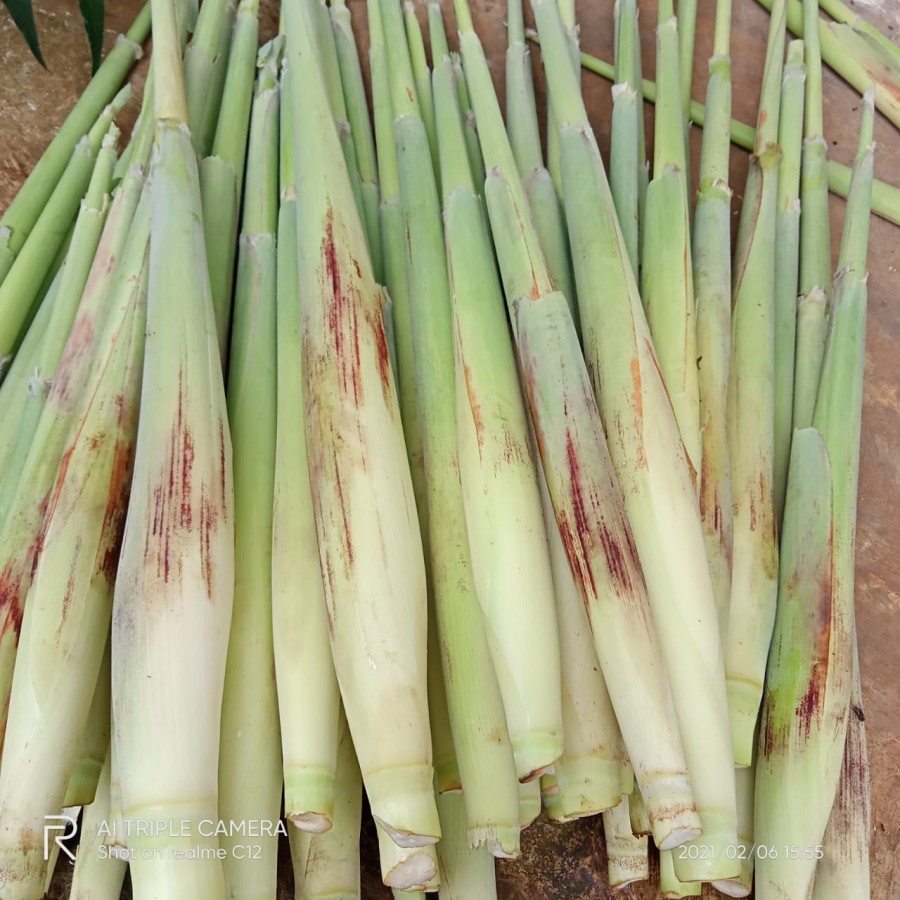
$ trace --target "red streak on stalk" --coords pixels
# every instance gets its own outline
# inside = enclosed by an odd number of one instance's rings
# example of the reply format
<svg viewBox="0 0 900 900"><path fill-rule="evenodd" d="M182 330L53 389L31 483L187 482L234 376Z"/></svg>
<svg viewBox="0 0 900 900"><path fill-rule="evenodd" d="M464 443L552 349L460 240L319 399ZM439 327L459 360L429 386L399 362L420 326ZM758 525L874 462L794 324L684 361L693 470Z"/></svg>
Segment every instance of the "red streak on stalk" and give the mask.
<svg viewBox="0 0 900 900"><path fill-rule="evenodd" d="M476 395L474 386L472 382L470 367L464 363L464 377L469 405L476 433L477 443L480 451L483 446L484 438L484 423L481 410L481 406Z"/></svg>
<svg viewBox="0 0 900 900"><path fill-rule="evenodd" d="M381 311L376 311L371 318L371 325L375 338L379 370L380 378L385 398L390 403L393 386L393 377L390 356Z"/></svg>
<svg viewBox="0 0 900 900"><path fill-rule="evenodd" d="M571 484L570 488L572 504L574 534L567 519L563 520L557 517L566 552L573 570L577 569L581 574L581 582L585 589L589 583L591 595L597 595L596 583L590 561L591 545L591 530L584 504L580 466L571 433L567 427L566 434L567 459Z"/></svg>

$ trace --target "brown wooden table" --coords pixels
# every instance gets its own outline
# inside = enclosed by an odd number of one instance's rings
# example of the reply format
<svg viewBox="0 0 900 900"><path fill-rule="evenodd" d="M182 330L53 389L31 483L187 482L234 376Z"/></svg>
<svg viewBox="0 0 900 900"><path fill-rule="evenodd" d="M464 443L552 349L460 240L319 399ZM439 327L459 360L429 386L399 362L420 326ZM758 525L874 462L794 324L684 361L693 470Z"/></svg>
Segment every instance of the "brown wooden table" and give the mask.
<svg viewBox="0 0 900 900"><path fill-rule="evenodd" d="M858 530L857 609L866 721L873 776L874 823L872 896L877 900L900 900L900 522L900 276L900 229L874 218L871 231L867 357ZM0 14L0 210L5 208L89 78L88 50L75 0L36 0L37 20L49 73L32 60L5 11ZM595 819L561 827L538 822L525 833L522 858L498 865L498 882L503 900L601 900L608 897L603 844ZM734 0L733 45L734 117L754 123L769 16L752 0ZM828 70L825 74L825 127L832 158L851 164L859 118L859 96ZM476 27L483 40L498 90L503 91L503 56L506 43L503 0L472 0ZM583 49L611 60L613 31L612 0L578 3ZM876 175L900 186L900 132L879 115L876 122ZM711 52L715 0L699 0L693 98L705 98L706 61ZM608 152L611 103L609 84L585 73L584 91L602 151ZM856 0L856 9L870 21L900 42L900 2L896 0ZM390 897L379 882L376 847L369 832L363 837L364 898ZM116 0L108 5L107 41L127 29L142 0ZM645 75L653 76L655 3L640 0ZM136 114L147 64L146 58L134 74L135 97L121 123L126 134ZM734 150L730 177L738 200L747 169L747 153ZM262 0L262 37L269 38L277 28L276 0ZM832 197L831 220L835 259L845 203ZM349 0L361 47L365 48L365 2ZM655 888L641 884L616 896L644 899L658 896ZM691 139L695 182L701 133L695 128ZM49 896L66 897L63 877ZM451 0L443 0L452 34ZM538 71L537 84L543 97L543 79ZM649 127L653 109L646 107Z"/></svg>

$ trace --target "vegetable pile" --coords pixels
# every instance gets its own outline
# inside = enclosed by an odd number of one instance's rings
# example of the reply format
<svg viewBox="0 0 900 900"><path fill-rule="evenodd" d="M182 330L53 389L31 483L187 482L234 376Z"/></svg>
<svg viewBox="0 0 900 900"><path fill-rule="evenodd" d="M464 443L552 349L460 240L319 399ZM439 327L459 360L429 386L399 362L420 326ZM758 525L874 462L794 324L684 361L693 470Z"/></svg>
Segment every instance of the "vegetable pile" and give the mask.
<svg viewBox="0 0 900 900"><path fill-rule="evenodd" d="M259 0L152 0L153 54L141 114L127 142L114 122L130 95L123 83L150 28L150 6L112 51L0 223L0 899L42 898L60 851L46 825L80 819L71 898L118 898L128 871L134 898L276 898L279 837L289 836L296 898L359 897L362 811L375 819L383 881L399 898L431 890L453 900L496 898L494 858L517 858L532 821L602 817L611 887L649 879L652 841L663 897L699 896L704 882L728 897L843 899L868 898L869 789L854 618L854 556L870 209L900 219L896 189L873 181L874 107L891 115L900 51L835 0L817 1L773 0L756 129L731 121L731 0L719 0L705 107L691 103L696 0L657 2L656 85L642 81L636 0L615 3L615 63L582 57L573 0L529 0L537 32L527 33L522 0L508 0L505 116L466 0L427 6L428 46L410 2L367 0L368 66L360 54L346 0L286 2L279 35L259 48ZM827 161L822 109L822 59L866 90L852 174ZM581 62L614 80L611 155L604 164L582 97ZM752 150L732 257L730 139ZM828 183L848 197L836 270L830 255ZM544 143L527 40L538 40L548 91ZM704 129L698 184L691 186L688 134L701 115ZM649 161L642 96L657 104ZM453 13L459 50L451 50L444 22Z"/></svg>

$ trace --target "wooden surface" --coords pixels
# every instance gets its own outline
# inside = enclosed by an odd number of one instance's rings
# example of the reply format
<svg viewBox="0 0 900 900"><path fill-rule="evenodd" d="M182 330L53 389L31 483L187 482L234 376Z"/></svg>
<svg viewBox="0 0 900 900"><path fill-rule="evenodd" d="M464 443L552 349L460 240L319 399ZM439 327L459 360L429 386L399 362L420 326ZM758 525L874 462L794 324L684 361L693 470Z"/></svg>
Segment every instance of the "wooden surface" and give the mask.
<svg viewBox="0 0 900 900"><path fill-rule="evenodd" d="M900 276L900 230L875 218L871 233L867 355L858 528L857 607L866 721L873 776L874 818L873 853L873 899L900 900L900 547ZM77 7L73 0L36 0L38 25L49 73L32 60L4 10L0 14L0 59L4 70L0 87L0 209L4 209L89 78L88 52ZM604 853L596 819L562 827L538 823L526 831L522 858L498 865L501 898L529 900L599 900L607 897ZM754 122L769 17L753 0L734 0L733 56L734 70L734 116L746 122ZM855 151L859 97L835 75L825 72L825 124L831 157L849 164ZM498 89L502 92L505 4L500 0L473 0L475 22L488 54ZM612 0L595 0L577 5L584 49L610 60L612 51ZM876 175L900 186L900 132L878 115L876 125ZM611 101L608 83L586 73L582 82L602 152L608 151ZM714 0L699 0L694 97L701 100L705 97L706 61L711 52ZM896 0L857 0L857 11L900 41L900 2ZM373 835L364 835L364 898L390 897L379 884ZM141 0L115 0L108 4L107 41L129 26ZM641 0L644 73L652 77L655 4ZM747 154L734 150L731 181L739 201L747 166ZM146 58L133 76L136 96L120 123L127 130L135 117L146 66ZM274 0L263 0L262 29L264 38L273 35L278 17ZM844 209L844 202L832 197L831 218L835 259ZM349 0L361 46L365 40L365 3ZM643 900L658 894L645 885L627 889L616 896ZM700 132L695 127L692 142L694 172L699 159ZM443 0L450 32L453 28L450 0ZM543 79L538 71L537 84L543 98ZM51 896L67 896L60 887ZM647 106L648 125L653 111Z"/></svg>

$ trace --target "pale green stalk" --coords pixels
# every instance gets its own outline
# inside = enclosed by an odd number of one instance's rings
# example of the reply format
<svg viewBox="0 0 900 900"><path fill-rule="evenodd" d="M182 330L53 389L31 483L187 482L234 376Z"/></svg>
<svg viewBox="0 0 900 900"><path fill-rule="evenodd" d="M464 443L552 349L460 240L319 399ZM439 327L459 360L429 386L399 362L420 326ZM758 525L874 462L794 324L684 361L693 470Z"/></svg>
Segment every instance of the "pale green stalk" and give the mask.
<svg viewBox="0 0 900 900"><path fill-rule="evenodd" d="M847 735L837 793L823 840L823 856L817 865L812 900L866 900L871 896L870 849L872 837L872 813L871 776L867 751L865 720L863 713L857 641L854 633L853 662L853 677Z"/></svg>
<svg viewBox="0 0 900 900"><path fill-rule="evenodd" d="M818 4L825 13L836 21L850 26L872 43L878 46L888 57L893 59L895 65L900 66L900 47L875 27L861 17L841 0L819 0Z"/></svg>
<svg viewBox="0 0 900 900"><path fill-rule="evenodd" d="M732 318L732 349L728 403L728 436L732 483L733 533L732 581L724 653L735 764L749 766L775 614L778 572L778 552L774 486L775 362L775 277L778 174L781 152L777 143L785 35L785 0L779 0L770 22L754 149L748 170L734 259Z"/></svg>
<svg viewBox="0 0 900 900"><path fill-rule="evenodd" d="M556 790L555 811L557 819L568 820L598 813L617 804L622 796L621 773L624 750L617 720L600 667L587 615L576 583L570 570L543 473L539 472L541 495L552 569L560 645L562 699L563 753L553 766Z"/></svg>
<svg viewBox="0 0 900 900"><path fill-rule="evenodd" d="M470 841L502 856L518 853L518 823L507 814L514 801L515 770L522 776L526 756L531 767L525 773L551 763L555 755L545 760L539 733L523 735L523 762L510 771L510 747L501 734L504 722L501 693L493 679L490 633L480 605L478 574L466 526L465 446L457 425L457 381L454 360L454 326L440 206L427 135L416 98L412 63L407 48L400 8L395 0L382 0L380 8L390 66L395 138L399 164L401 206L407 239L408 295L422 437L434 610L451 727L462 786L479 805L469 808ZM464 252L464 265L469 266L472 250ZM508 777L493 779L497 769ZM476 206L477 221L482 221L480 207ZM458 162L465 164L465 152Z"/></svg>
<svg viewBox="0 0 900 900"><path fill-rule="evenodd" d="M615 63L610 158L610 187L631 264L636 275L639 271L641 215L643 204L641 181L646 191L646 160L642 153L643 107L635 82L640 73L640 46L638 28L638 13L636 0L620 0L614 5L615 25Z"/></svg>
<svg viewBox="0 0 900 900"><path fill-rule="evenodd" d="M453 60L460 105L464 120L466 139L466 144L469 162L475 184L480 186L484 185L486 173L477 130L477 126L459 53L451 53L451 59Z"/></svg>
<svg viewBox="0 0 900 900"><path fill-rule="evenodd" d="M735 773L738 817L738 844L741 863L741 872L730 895L735 896L748 896L752 888L755 858L754 829L755 782L756 772L756 753L750 767L737 769Z"/></svg>
<svg viewBox="0 0 900 900"><path fill-rule="evenodd" d="M702 525L715 597L721 640L725 642L731 586L732 530L732 501L728 437L728 389L731 347L731 209L732 191L729 185L729 125L732 101L730 38L732 0L717 0L713 54L710 59L707 98L708 117L703 134L692 238L693 277L695 300L698 384L700 409L700 461L698 490Z"/></svg>
<svg viewBox="0 0 900 900"><path fill-rule="evenodd" d="M122 819L185 820L184 836L133 834L128 841L136 854L129 864L135 900L164 895L171 899L223 896L225 888L217 836L206 836L200 822L217 818L219 741L222 699L234 584L234 542L231 446L203 233L199 175L190 133L176 17L172 0L153 0L153 18L156 136L150 178L151 212L147 336L133 481L116 583L112 627L113 738L120 782ZM198 848L192 858L178 858L174 851Z"/></svg>
<svg viewBox="0 0 900 900"><path fill-rule="evenodd" d="M780 523L783 513L792 428L797 300L799 287L801 212L800 190L805 68L803 41L791 41L788 46L782 86L778 141L783 155L779 166L777 191L775 271L774 423L774 497L776 521Z"/></svg>
<svg viewBox="0 0 900 900"><path fill-rule="evenodd" d="M873 179L873 203L872 210L876 215L900 226L900 189L877 179ZM846 197L849 190L851 168L830 159L827 164L827 181L829 189L838 196ZM732 143L746 150L752 150L755 142L755 129L751 126L732 119L729 124L730 138ZM583 67L609 81L616 81L613 65L596 57L582 52L581 57ZM690 116L693 123L707 128L708 108L698 102L691 101ZM656 93L656 83L644 79L641 83L644 99L655 103ZM528 40L536 40L536 36L528 32Z"/></svg>
<svg viewBox="0 0 900 900"><path fill-rule="evenodd" d="M421 426L418 405L406 256L406 237L400 197L400 186L388 61L378 0L368 0L369 52L381 201L380 216L386 286L391 297L391 318L395 340L397 365L396 382L401 416L425 560L428 601L428 700L435 768L435 789L439 793L460 788L449 718L434 610L434 593L430 561L430 549Z"/></svg>
<svg viewBox="0 0 900 900"><path fill-rule="evenodd" d="M541 782L546 776L542 775L540 780L534 778L531 782L519 783L519 819L520 829L524 830L536 820L540 814L542 805Z"/></svg>
<svg viewBox="0 0 900 900"><path fill-rule="evenodd" d="M438 895L439 900L496 900L497 895L494 858L484 849L473 849L467 840L465 796L458 793L446 793L438 797L438 806L444 838L437 846L440 884Z"/></svg>
<svg viewBox="0 0 900 900"><path fill-rule="evenodd" d="M237 13L221 99L221 112L210 153L200 161L200 178L205 240L218 341L223 365L227 365L237 238L243 185L254 77L256 73L259 29L258 13L260 0L241 0ZM263 65L267 64L277 76L280 42L271 42L260 52Z"/></svg>
<svg viewBox="0 0 900 900"><path fill-rule="evenodd" d="M676 420L694 482L700 469L700 424L695 309L690 232L690 207L688 198L689 164L685 151L684 125L679 88L678 29L671 0L658 0L657 67L661 80L656 110L652 180L647 189L643 218L642 251L647 262L640 269L641 296L660 369Z"/></svg>
<svg viewBox="0 0 900 900"><path fill-rule="evenodd" d="M823 61L861 95L870 87L874 87L876 108L896 126L900 128L900 74L893 55L886 55L884 48L873 44L863 35L857 33L849 26L838 23L830 23L819 17L818 29ZM804 15L801 0L788 0L787 13L787 26L797 37L805 38ZM773 0L757 0L763 7L771 11Z"/></svg>
<svg viewBox="0 0 900 900"><path fill-rule="evenodd" d="M80 836L69 896L70 900L119 900L128 866L125 859L116 859L105 844L103 830L109 823L110 799L110 763L108 749L97 786L97 792L93 802L85 807L80 826Z"/></svg>
<svg viewBox="0 0 900 900"><path fill-rule="evenodd" d="M616 891L636 882L645 881L649 878L648 836L634 836L631 830L628 803L628 797L623 797L617 805L603 812L602 816L607 856L609 886ZM662 854L672 851L661 851Z"/></svg>
<svg viewBox="0 0 900 900"><path fill-rule="evenodd" d="M561 808L558 782L555 773L555 767L540 776L540 805L546 812L548 819L553 822L563 823L567 820Z"/></svg>
<svg viewBox="0 0 900 900"><path fill-rule="evenodd" d="M219 816L223 821L279 822L283 777L273 643L272 567L273 498L276 445L276 241L279 190L279 96L276 65L266 65L265 55L257 80L251 119L244 208L239 245L227 393L228 416L233 442L235 565L234 601L223 700L219 764ZM265 900L277 891L277 835L270 832L253 837L254 853L246 852L247 836L239 834L221 836L228 897Z"/></svg>
<svg viewBox="0 0 900 900"><path fill-rule="evenodd" d="M680 851L660 851L659 858L659 892L662 898L677 898L693 896L700 896L702 892L702 884L698 882L680 882L675 871L675 861Z"/></svg>
<svg viewBox="0 0 900 900"><path fill-rule="evenodd" d="M380 284L384 283L379 215L380 202L376 154L371 121L357 46L353 32L351 14L345 0L333 0L330 11L348 121L355 150L363 209L364 222L369 241L369 245L375 279Z"/></svg>
<svg viewBox="0 0 900 900"><path fill-rule="evenodd" d="M367 229L367 222L356 153L356 148L347 114L336 42L331 23L331 18L323 0L316 0L312 4L314 19L313 26L317 41L317 56L326 88L329 104L341 142L344 157L350 177L356 205L363 222L363 228ZM366 237L370 261L372 254L372 237L366 230Z"/></svg>
<svg viewBox="0 0 900 900"><path fill-rule="evenodd" d="M585 353L608 439L614 475L618 477L634 539L632 547L641 562L659 642L655 658L662 677L667 675L694 799L703 830L702 845L718 849L704 858L689 859L681 874L687 880L717 880L730 877L738 871L723 849L735 841L734 761L729 740L727 700L715 603L693 477L661 374L599 152L580 93L562 24L550 0L531 0L542 41L542 57L560 121L564 199L578 287ZM592 621L599 657L632 765L656 830L654 800L639 746L626 724L618 680L626 673L623 664L611 666L610 649L598 640L602 629ZM669 844L656 840L661 849L673 849ZM646 669L640 678L646 688Z"/></svg>
<svg viewBox="0 0 900 900"><path fill-rule="evenodd" d="M823 359L833 287L832 275L829 203L826 174L827 145L823 132L822 64L818 29L814 26L818 19L818 5L816 0L804 0L803 15L808 27L803 30L808 36L805 42L807 77L804 117L804 136L800 198L800 259L798 295L796 310L796 358L792 403L792 426L795 430L811 426Z"/></svg>
<svg viewBox="0 0 900 900"><path fill-rule="evenodd" d="M114 45L0 219L0 284L4 280L16 256L22 248L50 199L70 162L76 146L91 128L118 91L135 61L142 56L141 44L145 41L150 29L150 4L146 3L125 35L118 36Z"/></svg>
<svg viewBox="0 0 900 900"><path fill-rule="evenodd" d="M679 68L681 92L681 103L682 113L685 118L685 156L690 160L690 146L689 142L690 126L689 108L692 97L692 90L697 10L697 0L679 0L677 7L679 50ZM690 172L688 172L686 181L690 182Z"/></svg>
<svg viewBox="0 0 900 900"><path fill-rule="evenodd" d="M639 789L636 785L634 789L629 795L629 813L632 831L637 836L653 834L646 807Z"/></svg>
<svg viewBox="0 0 900 900"><path fill-rule="evenodd" d="M202 4L190 42L184 53L184 78L188 109L188 122L196 152L201 160L210 153L217 127L227 73L237 4L237 0L209 0ZM178 21L179 39L183 42L187 22Z"/></svg>
<svg viewBox="0 0 900 900"><path fill-rule="evenodd" d="M437 877L438 869L438 859L435 845L428 845L410 848L402 848L395 844L384 830L376 824L381 875L383 884L393 890L416 892L424 892L426 885ZM442 827L442 841L445 839Z"/></svg>
<svg viewBox="0 0 900 900"><path fill-rule="evenodd" d="M93 803L102 767L109 750L111 722L110 712L111 676L110 668L111 648L108 640L99 672L85 726L77 748L74 766L67 786L63 806L86 806Z"/></svg>
<svg viewBox="0 0 900 900"><path fill-rule="evenodd" d="M863 374L865 360L866 270L873 157L873 94L866 93L857 155L842 237L831 324L812 429L795 431L782 542L785 559L780 575L778 616L769 664L757 767L754 840L761 845L816 847L822 843L838 789L845 750L853 683L854 581L856 511ZM816 869L816 856L808 853L798 858L756 859L756 896L761 899L810 896Z"/></svg>
<svg viewBox="0 0 900 900"><path fill-rule="evenodd" d="M509 42L506 57L506 121L515 159L538 233L539 241L548 266L553 284L569 301L573 317L577 319L577 304L566 229L559 197L543 161L530 57L525 42L522 0L510 0L507 4L507 25Z"/></svg>
<svg viewBox="0 0 900 900"><path fill-rule="evenodd" d="M449 57L435 70L434 89L442 165L447 259L451 288L456 367L456 421L463 495L476 590L486 619L487 637L502 697L519 778L526 781L562 753L562 723L559 680L559 650L552 645L557 633L552 576L535 465L529 442L529 429L487 224L468 166L463 129Z"/></svg>
<svg viewBox="0 0 900 900"><path fill-rule="evenodd" d="M301 880L297 879L295 866L295 896L304 900L353 900L360 897L360 861L359 844L362 804L362 780L350 732L343 712L340 717L334 794L334 813L332 826L327 832L311 835Z"/></svg>
<svg viewBox="0 0 900 900"><path fill-rule="evenodd" d="M566 298L553 290L503 122L482 46L474 30L465 0L456 4L466 74L479 124L479 136L489 176L485 194L509 312L513 324L519 367L558 527L572 571L589 614L598 655L636 775L647 794L659 844L672 847L698 835L699 821L693 807L679 735L644 584L589 378ZM575 76L560 29L561 66L572 81Z"/></svg>
<svg viewBox="0 0 900 900"><path fill-rule="evenodd" d="M563 183L562 185L558 118L554 109L554 102L552 97L548 95L547 100L547 167L561 200L563 196ZM578 32L576 21L575 0L557 0L558 11L562 22L565 29L573 64L580 80Z"/></svg>
<svg viewBox="0 0 900 900"><path fill-rule="evenodd" d="M277 247L277 409L272 537L272 599L275 673L281 725L285 815L294 830L324 831L332 822L334 779L337 754L340 696L331 655L323 580L319 559L307 453L303 397L302 332L296 250L297 246L296 188L292 159L288 71L282 73L281 134L281 204L279 212ZM311 695L309 685L317 685Z"/></svg>
<svg viewBox="0 0 900 900"><path fill-rule="evenodd" d="M98 153L114 118L130 98L130 87L126 85L100 115L87 135L79 141L64 172L30 232L29 238L21 248L0 287L0 379L4 373L22 338L22 328L28 321L48 268L65 240L89 185Z"/></svg>
<svg viewBox="0 0 900 900"><path fill-rule="evenodd" d="M288 837L294 884L294 900L303 900L302 890L306 864L308 858L310 845L313 837L312 833L295 828L288 828Z"/></svg>
<svg viewBox="0 0 900 900"><path fill-rule="evenodd" d="M67 253L60 269L53 314L46 326L39 351L32 360L26 402L18 410L17 420L9 423L17 434L4 461L3 473L0 477L0 523L5 518L19 485L19 479L40 419L45 400L77 312L88 277L92 268L109 208L109 195L119 131L113 123L104 138L85 197L82 201Z"/></svg>
<svg viewBox="0 0 900 900"><path fill-rule="evenodd" d="M421 117L424 123L431 153L435 180L439 187L441 179L432 83L426 55L423 36L412 0L403 0L403 18L409 55L412 68L414 87ZM440 60L432 60L435 65Z"/></svg>
<svg viewBox="0 0 900 900"><path fill-rule="evenodd" d="M139 403L146 313L148 217L146 209L138 214L123 255L122 269L131 277L118 279L111 297L111 307L92 353L91 370L71 414L72 425L47 502L40 541L27 598L9 702L0 779L0 890L10 900L42 898L47 872L43 835L46 819L61 810L77 757L80 736L84 733L106 649L118 553L127 507Z"/></svg>
<svg viewBox="0 0 900 900"><path fill-rule="evenodd" d="M435 66L446 56L451 56L442 14L440 2L436 0L430 0L426 3L429 34L433 62Z"/></svg>
<svg viewBox="0 0 900 900"><path fill-rule="evenodd" d="M382 318L383 292L374 282L361 218L355 205L353 180L340 154L340 140L329 104L313 34L315 10L309 2L286 7L294 163L298 172L298 241L305 383L304 401L312 494L334 663L373 816L399 845L412 846L436 842L440 835L432 783L432 754L426 694L427 636L425 569L401 422Z"/></svg>

